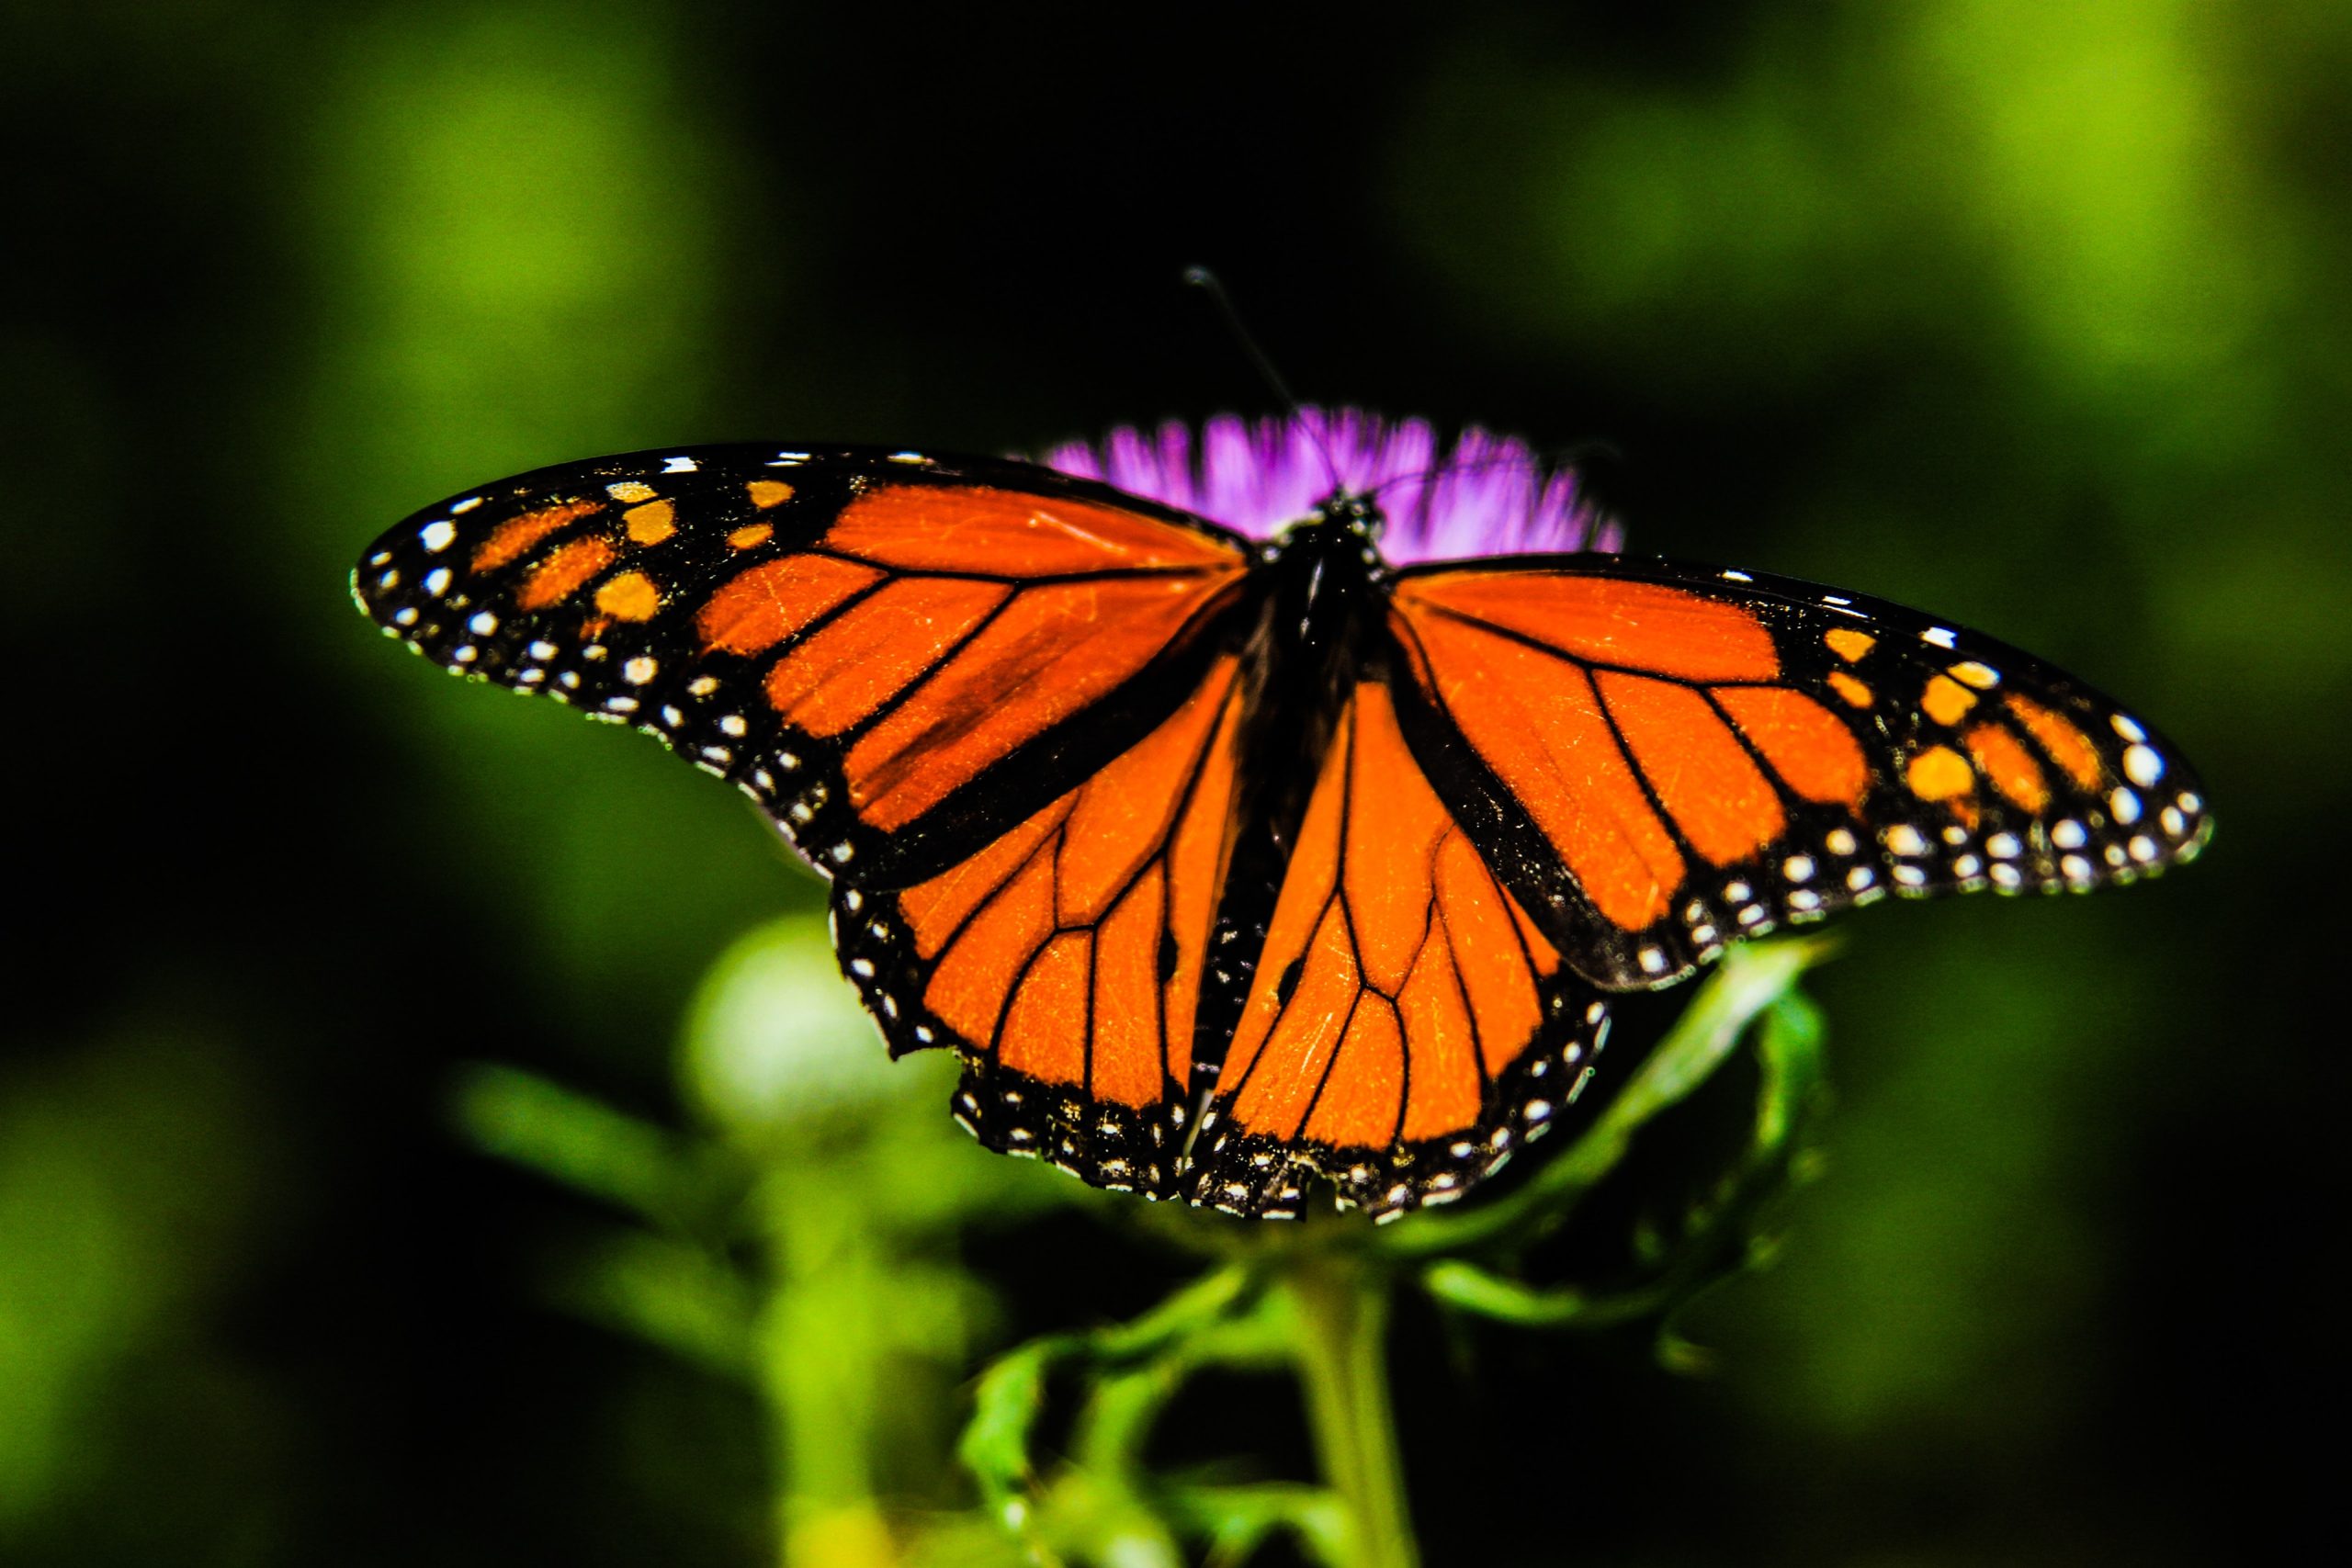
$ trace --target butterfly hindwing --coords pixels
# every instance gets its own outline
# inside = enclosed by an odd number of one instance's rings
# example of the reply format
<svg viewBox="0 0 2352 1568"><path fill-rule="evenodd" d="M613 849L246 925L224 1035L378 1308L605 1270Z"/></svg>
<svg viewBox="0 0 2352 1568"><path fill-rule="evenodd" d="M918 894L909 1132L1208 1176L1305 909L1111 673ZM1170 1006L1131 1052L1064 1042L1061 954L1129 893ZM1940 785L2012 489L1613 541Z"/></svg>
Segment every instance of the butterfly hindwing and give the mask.
<svg viewBox="0 0 2352 1568"><path fill-rule="evenodd" d="M845 966L898 1051L953 1046L967 1065L955 1111L988 1148L1048 1159L1097 1185L1167 1196L1179 1179L1197 1008L1232 835L1241 695L1238 659L1227 654L1158 728L1087 779L963 863L898 891L868 891L835 883L834 936Z"/></svg>
<svg viewBox="0 0 2352 1568"><path fill-rule="evenodd" d="M2168 745L2104 696L2015 649L1892 604L1754 574L1586 556L1463 563L1398 573L1390 601L1408 730L1454 806L1575 968L1606 987L1657 986L1679 977L1735 940L1894 894L2081 889L2152 874L2195 854L2210 829L2199 785Z"/></svg>
<svg viewBox="0 0 2352 1568"><path fill-rule="evenodd" d="M1249 557L1243 544L1195 519L1030 465L851 447L802 451L729 446L610 458L527 474L418 513L378 540L354 576L360 604L387 630L440 664L651 730L695 763L743 785L822 869L884 880L914 878L975 848L1130 744L1182 700L1216 652L1220 612L1237 596Z"/></svg>
<svg viewBox="0 0 2352 1568"><path fill-rule="evenodd" d="M1188 1193L1196 1201L1247 1214L1295 1214L1315 1175L1329 1179L1342 1199L1383 1218L1461 1195L1549 1123L1584 1084L1606 1031L1606 1007L1531 921L1438 799L1399 730L1388 685L1373 680L1356 685L1326 756L1283 881L1252 983L1195 1147Z"/></svg>

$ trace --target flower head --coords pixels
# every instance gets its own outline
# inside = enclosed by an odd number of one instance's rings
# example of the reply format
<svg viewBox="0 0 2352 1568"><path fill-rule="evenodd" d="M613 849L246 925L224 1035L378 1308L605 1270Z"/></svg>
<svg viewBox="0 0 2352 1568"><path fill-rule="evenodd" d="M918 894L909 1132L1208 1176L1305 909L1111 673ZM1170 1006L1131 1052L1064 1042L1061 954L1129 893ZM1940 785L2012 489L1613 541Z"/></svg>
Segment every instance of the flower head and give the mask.
<svg viewBox="0 0 2352 1568"><path fill-rule="evenodd" d="M1622 548L1622 530L1581 499L1573 471L1549 467L1526 443L1468 426L1443 453L1431 424L1417 418L1393 422L1352 408L1328 412L1309 406L1290 417L1247 422L1227 414L1205 421L1198 433L1173 420L1150 432L1122 426L1098 444L1069 442L1044 454L1046 465L1180 508L1255 537L1271 537L1281 526L1306 518L1335 488L1373 497L1387 519L1380 552L1394 564L1487 555Z"/></svg>

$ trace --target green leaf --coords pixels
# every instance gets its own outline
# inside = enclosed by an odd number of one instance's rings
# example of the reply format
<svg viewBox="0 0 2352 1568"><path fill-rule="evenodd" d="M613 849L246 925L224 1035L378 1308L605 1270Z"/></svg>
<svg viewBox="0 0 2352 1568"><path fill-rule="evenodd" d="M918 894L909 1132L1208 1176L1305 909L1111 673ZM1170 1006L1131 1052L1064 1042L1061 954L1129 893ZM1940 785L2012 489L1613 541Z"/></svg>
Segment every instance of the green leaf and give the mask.
<svg viewBox="0 0 2352 1568"><path fill-rule="evenodd" d="M1600 1328L1656 1313L1664 1304L1663 1292L1655 1286L1617 1293L1595 1293L1570 1287L1543 1288L1499 1275L1456 1258L1432 1264L1420 1278L1424 1288L1437 1300L1480 1316L1521 1326Z"/></svg>
<svg viewBox="0 0 2352 1568"><path fill-rule="evenodd" d="M747 1377L752 1370L755 1302L747 1282L702 1248L665 1237L628 1232L602 1246L590 1264L561 1292L568 1303L593 1319L628 1330L684 1359L732 1377Z"/></svg>
<svg viewBox="0 0 2352 1568"><path fill-rule="evenodd" d="M1009 1529L1020 1533L1031 1520L1026 1493L1036 1469L1030 1451L1032 1433L1044 1404L1046 1383L1053 1363L1080 1348L1076 1336L1057 1336L1031 1341L1001 1357L983 1371L976 1385L974 1410L958 1444L958 1458L979 1484L987 1506Z"/></svg>
<svg viewBox="0 0 2352 1568"><path fill-rule="evenodd" d="M533 1169L559 1182L664 1224L674 1224L689 1185L686 1159L669 1133L538 1076L512 1067L485 1064L468 1068L458 1083L455 1109L457 1121L469 1141L485 1152Z"/></svg>
<svg viewBox="0 0 2352 1568"><path fill-rule="evenodd" d="M1241 1563L1277 1531L1288 1531L1311 1561L1329 1568L1345 1568L1347 1525L1341 1503L1326 1488L1292 1483L1209 1484L1178 1483L1164 1488L1164 1506L1170 1523L1185 1537L1208 1541L1211 1565Z"/></svg>

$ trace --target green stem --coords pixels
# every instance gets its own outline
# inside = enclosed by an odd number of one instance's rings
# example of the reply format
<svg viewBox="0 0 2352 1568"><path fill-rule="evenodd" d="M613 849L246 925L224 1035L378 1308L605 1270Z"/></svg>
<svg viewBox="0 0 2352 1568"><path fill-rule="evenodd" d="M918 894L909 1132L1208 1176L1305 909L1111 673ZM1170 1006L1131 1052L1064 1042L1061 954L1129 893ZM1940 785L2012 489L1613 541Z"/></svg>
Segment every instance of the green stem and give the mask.
<svg viewBox="0 0 2352 1568"><path fill-rule="evenodd" d="M1303 1248L1287 1279L1298 1312L1300 1368L1312 1434L1323 1474L1348 1514L1348 1568L1417 1568L1419 1555L1409 1519L1389 1396L1385 1336L1390 1276L1360 1256L1338 1248Z"/></svg>

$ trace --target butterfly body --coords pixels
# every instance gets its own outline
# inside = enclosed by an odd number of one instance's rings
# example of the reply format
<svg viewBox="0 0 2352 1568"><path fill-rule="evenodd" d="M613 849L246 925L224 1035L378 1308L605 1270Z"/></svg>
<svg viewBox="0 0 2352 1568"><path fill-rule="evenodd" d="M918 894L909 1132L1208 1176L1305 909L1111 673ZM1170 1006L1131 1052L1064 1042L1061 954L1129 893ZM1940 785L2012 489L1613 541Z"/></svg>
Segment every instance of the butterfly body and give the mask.
<svg viewBox="0 0 2352 1568"><path fill-rule="evenodd" d="M1592 1073L1612 991L1671 984L1736 940L1893 893L2053 890L2129 880L2194 854L2211 827L2196 787L2171 748L2106 699L2021 653L1896 606L1762 575L1579 551L1390 565L1382 529L1416 518L1366 484L1328 486L1261 544L1177 507L1027 464L853 448L738 447L643 454L540 471L422 512L379 540L354 580L367 613L437 663L641 727L743 790L829 878L837 950L896 1053L944 1046L965 1061L954 1112L990 1148L1052 1160L1095 1183L1265 1216L1295 1213L1318 1179L1379 1216L1459 1196L1548 1126Z"/></svg>

